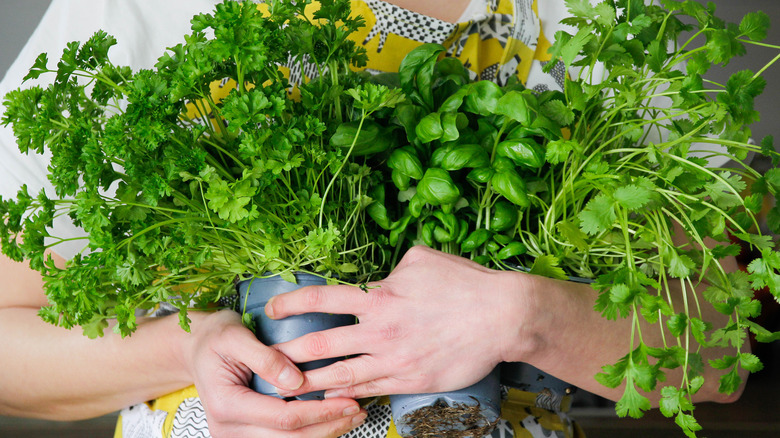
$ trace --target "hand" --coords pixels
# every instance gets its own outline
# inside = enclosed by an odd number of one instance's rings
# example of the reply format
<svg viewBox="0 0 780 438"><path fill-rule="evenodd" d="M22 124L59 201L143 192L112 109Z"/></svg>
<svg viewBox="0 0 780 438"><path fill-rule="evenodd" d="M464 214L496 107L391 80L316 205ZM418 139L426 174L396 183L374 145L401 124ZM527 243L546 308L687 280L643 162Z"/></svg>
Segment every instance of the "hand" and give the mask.
<svg viewBox="0 0 780 438"><path fill-rule="evenodd" d="M363 422L367 415L354 400L340 398L321 401L287 401L257 393L247 387L253 371L265 380L280 388L293 390L303 385L304 377L288 358L278 351L259 342L252 332L242 326L239 315L231 311L222 311L193 320L188 366L204 406L211 435L215 437L338 437Z"/></svg>
<svg viewBox="0 0 780 438"><path fill-rule="evenodd" d="M306 382L298 390L282 394L298 394L326 388L326 397L358 398L388 394L438 392L460 389L475 383L488 374L501 360L501 345L502 295L506 289L502 273L488 269L466 259L442 253L426 247L416 247L409 250L397 267L386 279L369 285L366 292L357 287L345 286L312 286L275 297L266 305L266 314L275 319L308 312L321 312L356 315L360 322L356 325L309 334L275 347L296 363L331 357L354 356L330 366L306 373Z"/></svg>

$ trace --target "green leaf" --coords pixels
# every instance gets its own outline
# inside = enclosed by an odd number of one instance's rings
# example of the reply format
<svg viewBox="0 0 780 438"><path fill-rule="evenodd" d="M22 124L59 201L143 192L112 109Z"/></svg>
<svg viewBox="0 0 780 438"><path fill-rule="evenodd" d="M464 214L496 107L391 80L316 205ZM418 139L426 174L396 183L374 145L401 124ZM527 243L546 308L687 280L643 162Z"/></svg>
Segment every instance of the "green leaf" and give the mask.
<svg viewBox="0 0 780 438"><path fill-rule="evenodd" d="M733 367L729 372L722 376L719 380L719 392L725 394L731 394L738 390L742 382L742 380L737 371L737 367Z"/></svg>
<svg viewBox="0 0 780 438"><path fill-rule="evenodd" d="M747 320L745 323L753 334L754 334L758 342L770 343L775 341L780 340L780 331L776 332L772 332L766 329L760 325L752 321Z"/></svg>
<svg viewBox="0 0 780 438"><path fill-rule="evenodd" d="M579 144L573 140L560 139L550 142L546 145L547 149L545 155L545 160L551 164L558 164L564 162L569 159L571 152L580 150Z"/></svg>
<svg viewBox="0 0 780 438"><path fill-rule="evenodd" d="M489 230L482 228L473 231L467 236L465 240L461 245L461 251L465 253L474 251L480 247L489 240L493 233Z"/></svg>
<svg viewBox="0 0 780 438"><path fill-rule="evenodd" d="M419 103L424 104L430 111L433 107L432 84L434 71L436 60L441 53L445 51L445 48L439 44L425 43L412 50L404 57L399 66L399 79L403 90L410 96L419 96Z"/></svg>
<svg viewBox="0 0 780 438"><path fill-rule="evenodd" d="M476 144L458 144L445 152L441 160L440 166L444 169L449 171L458 170L465 168L481 168L490 165L490 158L487 151L481 146Z"/></svg>
<svg viewBox="0 0 780 438"><path fill-rule="evenodd" d="M109 326L108 322L105 317L99 315L95 315L89 322L82 325L83 334L90 339L96 339L103 336L105 329Z"/></svg>
<svg viewBox="0 0 780 438"><path fill-rule="evenodd" d="M685 331L688 326L688 316L684 313L678 313L673 316L667 320L667 325L672 335L678 337L682 335Z"/></svg>
<svg viewBox="0 0 780 438"><path fill-rule="evenodd" d="M429 204L434 205L451 204L456 202L460 196L460 191L453 181L448 171L438 168L428 168L423 177L419 182L417 188L417 195Z"/></svg>
<svg viewBox="0 0 780 438"><path fill-rule="evenodd" d="M496 152L499 156L508 158L514 162L517 166L525 166L536 169L541 167L544 163L544 153L540 145L533 138L520 138L516 139L508 139L500 142L496 148Z"/></svg>
<svg viewBox="0 0 780 438"><path fill-rule="evenodd" d="M514 204L524 208L530 206L530 201L527 194L527 189L524 181L514 169L505 169L494 173L491 178L491 182L493 190L501 195Z"/></svg>
<svg viewBox="0 0 780 438"><path fill-rule="evenodd" d="M740 353L739 358L740 364L742 368L749 371L754 373L759 371L763 369L763 365L760 359L755 355L751 353Z"/></svg>
<svg viewBox="0 0 780 438"><path fill-rule="evenodd" d="M443 132L441 139L442 142L451 142L457 140L460 134L459 127L465 127L467 124L467 118L462 113L443 113L441 120L441 124Z"/></svg>
<svg viewBox="0 0 780 438"><path fill-rule="evenodd" d="M469 93L465 96L463 109L469 112L485 116L490 116L495 114L500 100L505 93L495 82L484 80L468 84L469 89Z"/></svg>
<svg viewBox="0 0 780 438"><path fill-rule="evenodd" d="M39 54L34 63L27 74L23 77L23 81L26 81L30 79L35 79L39 78L41 74L49 71L47 66L48 60L46 52Z"/></svg>
<svg viewBox="0 0 780 438"><path fill-rule="evenodd" d="M537 257L536 258L529 272L531 274L538 275L561 280L567 280L568 277L563 269L559 267L559 261L554 255L544 254Z"/></svg>
<svg viewBox="0 0 780 438"><path fill-rule="evenodd" d="M713 368L723 370L721 369L726 369L734 366L737 361L737 357L733 356L724 356L723 358L710 360L710 364Z"/></svg>
<svg viewBox="0 0 780 438"><path fill-rule="evenodd" d="M580 221L580 227L582 231L590 235L595 235L610 229L617 218L612 200L604 193L600 193L589 201L584 209L579 213L578 217Z"/></svg>
<svg viewBox="0 0 780 438"><path fill-rule="evenodd" d="M502 260L519 255L525 254L527 252L527 248L523 243L514 241L508 244L497 253L497 258Z"/></svg>
<svg viewBox="0 0 780 438"><path fill-rule="evenodd" d="M393 145L392 138L388 130L372 120L365 120L361 128L359 122L349 122L338 125L334 133L330 138L330 145L339 148L347 150L352 147L352 155L358 157L378 153L387 150Z"/></svg>
<svg viewBox="0 0 780 438"><path fill-rule="evenodd" d="M513 90L500 97L495 108L495 113L506 116L510 119L518 122L524 126L530 125L531 121L531 113L523 93Z"/></svg>
<svg viewBox="0 0 780 438"><path fill-rule="evenodd" d="M616 412L619 417L629 416L633 418L641 418L643 415L643 411L651 410L651 405L649 399L638 392L629 378L624 393L620 400L616 404Z"/></svg>
<svg viewBox="0 0 780 438"><path fill-rule="evenodd" d="M491 212L489 229L493 231L502 232L510 229L516 225L519 215L517 206L509 202L503 201L498 201L494 206Z"/></svg>
<svg viewBox="0 0 780 438"><path fill-rule="evenodd" d="M597 14L597 10L591 4L589 0L566 0L565 3L567 8L569 12L572 16L577 17L584 18L592 20L596 18Z"/></svg>
<svg viewBox="0 0 780 438"><path fill-rule="evenodd" d="M587 235L581 231L573 221L562 222L557 223L556 227L566 241L575 246L579 251L587 252L589 248L589 240Z"/></svg>
<svg viewBox="0 0 780 438"><path fill-rule="evenodd" d="M618 283L613 285L609 290L609 296L610 300L614 303L623 304L629 304L633 302L636 292L631 289L628 285L622 283Z"/></svg>
<svg viewBox="0 0 780 438"><path fill-rule="evenodd" d="M646 186L635 185L631 184L617 188L612 197L623 207L630 211L635 211L645 206L651 199L653 192Z"/></svg>
<svg viewBox="0 0 780 438"><path fill-rule="evenodd" d="M767 33L770 26L770 18L764 11L757 11L755 12L749 12L744 16L739 25L739 30L742 35L754 41L762 41L767 37Z"/></svg>
<svg viewBox="0 0 780 438"><path fill-rule="evenodd" d="M702 428L695 419L692 415L683 413L684 412L680 411L675 418L675 422L683 431L689 438L695 438L695 432L701 430Z"/></svg>
<svg viewBox="0 0 780 438"><path fill-rule="evenodd" d="M433 112L424 117L416 126L415 131L417 138L424 143L428 143L441 138L444 133L441 121L441 114L437 112Z"/></svg>
<svg viewBox="0 0 780 438"><path fill-rule="evenodd" d="M685 395L681 395L682 391L675 387L671 386L666 386L661 389L661 398L659 401L659 409L664 416L668 418L674 416L681 409L680 404L680 399Z"/></svg>
<svg viewBox="0 0 780 438"><path fill-rule="evenodd" d="M575 114L565 103L560 100L551 100L542 104L541 109L542 113L547 117L562 126L567 126L573 123L575 119Z"/></svg>
<svg viewBox="0 0 780 438"><path fill-rule="evenodd" d="M576 57L580 55L587 43L595 37L593 33L595 27L591 25L582 28L569 40L560 48L559 53L553 53L553 57L560 56L567 70L570 68Z"/></svg>
<svg viewBox="0 0 780 438"><path fill-rule="evenodd" d="M297 284L297 279L295 275L292 271L287 270L285 271L279 272L279 277L288 283Z"/></svg>
<svg viewBox="0 0 780 438"><path fill-rule="evenodd" d="M658 73L662 71L665 63L668 57L668 52L667 54L666 48L663 43L657 40L653 40L648 47L648 51L649 55L646 59L648 65L652 71Z"/></svg>
<svg viewBox="0 0 780 438"><path fill-rule="evenodd" d="M413 179L418 180L424 176L422 164L416 154L415 150L411 147L403 147L394 150L388 159L387 166L403 175Z"/></svg>
<svg viewBox="0 0 780 438"><path fill-rule="evenodd" d="M691 274L691 270L695 268L696 264L691 258L686 255L678 254L676 250L672 249L668 253L668 271L671 276L675 278L688 278Z"/></svg>

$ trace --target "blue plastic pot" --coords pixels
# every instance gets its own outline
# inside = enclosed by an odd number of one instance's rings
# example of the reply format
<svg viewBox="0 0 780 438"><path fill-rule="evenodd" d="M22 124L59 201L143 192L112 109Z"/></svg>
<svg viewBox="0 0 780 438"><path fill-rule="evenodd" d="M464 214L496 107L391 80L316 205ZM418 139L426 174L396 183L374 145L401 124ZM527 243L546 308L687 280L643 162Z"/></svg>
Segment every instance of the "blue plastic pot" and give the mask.
<svg viewBox="0 0 780 438"><path fill-rule="evenodd" d="M326 280L320 277L303 273L295 274L297 284L286 281L278 276L248 279L238 283L239 301L239 311L251 314L255 325L257 338L266 345L271 345L289 341L309 333L354 324L356 317L349 315L340 315L320 313L310 313L292 316L278 320L272 320L265 315L264 307L272 297L284 293L293 291L302 287L316 285L326 285ZM275 387L254 374L250 383L250 387L259 393L280 398ZM334 358L314 361L306 363L297 364L302 371L307 371L327 366L339 360ZM300 395L294 398L301 400L319 400L323 399L324 390Z"/></svg>
<svg viewBox="0 0 780 438"><path fill-rule="evenodd" d="M408 419L410 414L422 408L440 406L454 407L459 406L479 406L481 418L478 423L477 427L483 427L495 422L499 419L500 413L501 398L500 375L499 368L496 368L487 376L475 384L460 390L438 393L390 395L390 403L394 423L399 434L404 437L411 437L417 435L414 426ZM461 426L456 418L451 420L448 424L442 426L442 432L449 430L466 430L465 426Z"/></svg>

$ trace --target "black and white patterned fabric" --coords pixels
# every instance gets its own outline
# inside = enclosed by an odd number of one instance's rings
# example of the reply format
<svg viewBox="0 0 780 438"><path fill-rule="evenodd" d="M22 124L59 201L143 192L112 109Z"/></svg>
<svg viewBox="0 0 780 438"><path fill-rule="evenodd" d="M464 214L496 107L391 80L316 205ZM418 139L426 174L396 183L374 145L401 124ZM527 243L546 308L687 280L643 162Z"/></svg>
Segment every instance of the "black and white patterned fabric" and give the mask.
<svg viewBox="0 0 780 438"><path fill-rule="evenodd" d="M377 52L381 52L385 44L387 37L391 33L402 37L425 43L440 43L452 35L458 25L413 12L380 0L364 0L376 18L376 22L363 43L365 45L379 34L380 41Z"/></svg>
<svg viewBox="0 0 780 438"><path fill-rule="evenodd" d="M181 403L174 417L170 438L211 438L207 422L204 408L199 398L188 398Z"/></svg>

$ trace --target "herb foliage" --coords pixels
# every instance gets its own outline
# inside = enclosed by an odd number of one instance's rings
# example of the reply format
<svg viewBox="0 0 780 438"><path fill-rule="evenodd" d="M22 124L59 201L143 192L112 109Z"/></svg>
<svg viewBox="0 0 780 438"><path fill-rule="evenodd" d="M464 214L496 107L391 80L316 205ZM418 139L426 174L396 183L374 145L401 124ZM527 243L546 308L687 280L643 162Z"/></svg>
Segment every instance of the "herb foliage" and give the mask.
<svg viewBox="0 0 780 438"><path fill-rule="evenodd" d="M43 319L64 327L81 326L89 337L100 336L110 319L116 319L115 331L127 336L136 328L135 311L168 302L179 306L181 327L188 328L187 309L212 306L221 296L234 293L234 280L243 276L277 274L294 282L294 271L307 271L326 277L360 281L383 268L383 253L364 213L373 176L369 167L349 157L360 152L357 142L366 120L375 112L388 111L401 94L369 83L350 69L365 64L365 52L347 37L363 24L362 18L351 18L348 0L325 1L311 14L311 1L270 1L263 12L256 3L227 1L192 19L192 32L183 43L169 49L151 71L113 65L107 53L116 40L102 31L83 44L70 43L53 69L44 53L38 57L27 78L56 74L51 86L16 90L6 95L3 123L13 127L21 152L52 153L49 176L56 190L56 199L41 193L32 197L23 186L16 199L3 200L0 206L3 252L15 260L27 260L44 275L50 305L40 311ZM53 217L66 214L87 232L85 250L58 269L43 253L59 241L48 242ZM296 65L316 68L317 75L295 88L288 82L284 69ZM355 128L344 144L330 143L330 138L343 123ZM222 99L215 99L214 84L222 81L230 90Z"/></svg>
<svg viewBox="0 0 780 438"><path fill-rule="evenodd" d="M576 33L557 33L548 69L560 61L570 73L563 91L532 92L516 82L504 86L473 80L460 62L443 56L443 47L425 44L405 57L397 76L369 81L349 69L362 64L366 55L347 38L363 21L349 17L348 0L331 0L307 16L310 1L270 1L267 18L248 3L224 2L214 13L194 17L192 34L162 57L154 70L133 72L108 61L107 51L116 41L101 31L85 44L71 43L54 70L42 54L28 75L57 74L52 86L15 91L6 96L3 124L12 124L22 152L52 151L51 176L58 198L20 192L16 199L0 202L3 252L17 260L26 259L45 276L51 306L41 310L45 320L67 327L81 325L90 336L99 335L112 317L125 336L135 328L134 311L168 301L180 305L182 326L187 327L187 305L205 306L231 291L236 276L303 270L359 280L391 266L410 245L423 244L500 269L520 269L557 279L588 277L600 293L596 309L607 318L630 318L633 325L625 356L596 377L610 388L627 383L617 414L638 417L651 406L644 394L664 381L666 369L683 369L683 385L662 387L661 411L693 437L699 429L691 399L703 384L703 367L722 369L721 392L732 393L739 385L738 368L759 371L761 361L743 350L746 329L766 343L780 338L751 321L761 310L754 291L765 287L780 298L780 255L772 238L760 231L758 215L766 199L773 199L780 188L780 172L775 168L762 175L745 163L753 152L780 161L770 137L752 145L749 125L759 117L751 102L765 87L762 72L739 71L725 85L706 80L707 70L744 53L744 44L764 44L769 17L762 13L750 13L736 26L716 18L714 4L665 0L658 7L641 0L566 0ZM88 249L60 270L43 256L53 216L68 214L89 233ZM300 99L289 99L290 86L279 66L315 63L319 76L299 87ZM761 254L742 272L726 272L720 261L739 252L740 242ZM641 318L672 332L662 347L650 347L642 341ZM738 353L705 364L701 350L731 345ZM701 306L712 306L730 319L719 328L702 318ZM212 99L212 83L231 77L233 90L222 100ZM684 293L706 285L680 308L673 307L674 282ZM706 158L725 155L738 165L730 168L712 168ZM772 232L780 233L780 207L774 206L767 219ZM706 157L692 152L696 142L717 145ZM398 83L395 90L376 83Z"/></svg>
<svg viewBox="0 0 780 438"><path fill-rule="evenodd" d="M747 330L766 343L780 338L750 320L762 311L754 292L765 287L780 300L780 254L772 237L761 233L758 215L765 200L778 195L777 169L759 175L746 161L750 154L764 154L777 165L780 158L769 138L752 145L749 124L759 119L752 102L766 86L760 72L739 71L725 85L706 80L705 74L712 65L725 63L745 52L744 44L762 44L769 22L765 13L750 13L736 26L716 18L713 3L706 7L692 1L663 1L660 7L639 0L605 1L593 6L588 0L567 0L575 33L558 32L550 51L554 58L545 69L563 62L568 72L563 91L534 92L515 82L502 87L487 81L473 81L459 62L441 57L444 47L426 44L412 52L400 66L399 81L409 100L396 106L395 117L406 141L391 149L385 169L387 183L375 189L374 198L385 201L367 210L400 254L410 245L423 244L500 269L518 269L558 279L589 278L600 294L595 309L608 319L631 318L632 328L624 357L595 377L607 387L627 386L615 409L620 416L640 417L651 405L642 391L652 391L665 381L665 370L680 368L684 374L682 385L662 387L661 411L675 421L691 437L701 428L693 416L692 396L702 387L705 366L723 370L719 391L730 394L740 386L739 367L754 372L762 368L757 356L744 351ZM761 255L743 272L727 272L721 261L740 252L740 243ZM648 346L643 340L642 319L670 333L662 346ZM703 348L732 346L737 354L704 363ZM702 306L711 306L730 318L725 326L714 326L702 316ZM768 216L772 232L780 234L780 207L774 206ZM727 168L713 168L707 159L725 156L737 165ZM693 146L702 143L717 146L702 155ZM675 306L674 294L681 294L683 307Z"/></svg>

